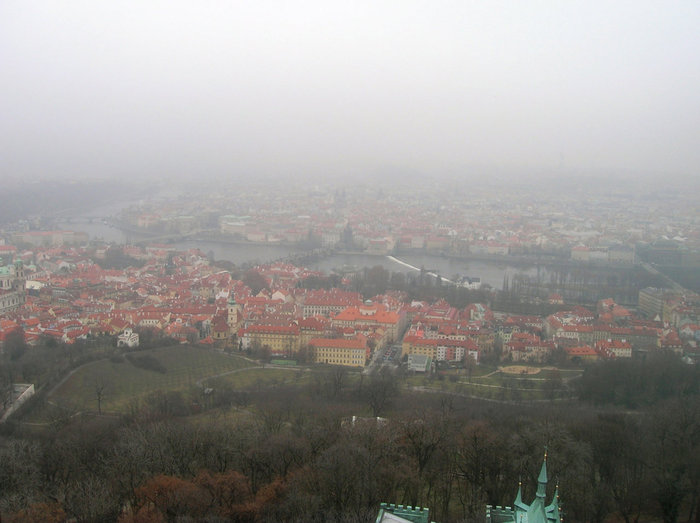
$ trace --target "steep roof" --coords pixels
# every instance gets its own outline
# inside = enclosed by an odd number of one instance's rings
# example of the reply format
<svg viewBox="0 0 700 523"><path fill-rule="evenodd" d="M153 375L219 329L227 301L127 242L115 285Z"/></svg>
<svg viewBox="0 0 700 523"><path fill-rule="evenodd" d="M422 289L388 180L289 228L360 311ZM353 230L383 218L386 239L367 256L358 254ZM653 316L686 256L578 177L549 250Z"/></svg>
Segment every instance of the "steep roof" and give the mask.
<svg viewBox="0 0 700 523"><path fill-rule="evenodd" d="M545 449L544 458L538 478L538 485L535 499L528 505L522 501L522 490L520 484L512 507L493 507L487 504L486 515L486 522L491 523L561 523L561 516L559 504L559 494L557 485L552 501L548 506L545 502L547 483L548 483L547 472L547 453Z"/></svg>

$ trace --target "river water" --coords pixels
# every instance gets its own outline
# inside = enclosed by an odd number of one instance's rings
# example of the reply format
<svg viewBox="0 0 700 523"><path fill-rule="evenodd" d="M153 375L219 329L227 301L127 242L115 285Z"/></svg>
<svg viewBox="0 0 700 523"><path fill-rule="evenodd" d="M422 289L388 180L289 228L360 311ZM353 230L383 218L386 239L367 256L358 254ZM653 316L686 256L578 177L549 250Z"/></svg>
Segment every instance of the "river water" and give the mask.
<svg viewBox="0 0 700 523"><path fill-rule="evenodd" d="M537 266L515 266L504 263L470 260L462 260L427 254L409 254L396 257L402 261L415 267L435 272L449 279L456 275L480 278L482 283L501 290L505 275L511 280L514 274L521 273L537 275ZM205 241L187 240L170 244L176 248L183 250L198 248L206 254L213 254L215 260L228 260L237 265L265 263L305 251L302 249L289 246L258 244L239 244ZM370 267L378 265L392 272L410 273L416 271L383 255L356 254L335 254L307 264L308 268L329 273L335 268L346 266L363 267ZM63 226L87 233L92 241L98 239L119 244L127 243L144 238L110 226L97 219L89 223L66 224ZM105 209L101 209L99 214L92 210L85 216L115 216L116 212L105 213Z"/></svg>

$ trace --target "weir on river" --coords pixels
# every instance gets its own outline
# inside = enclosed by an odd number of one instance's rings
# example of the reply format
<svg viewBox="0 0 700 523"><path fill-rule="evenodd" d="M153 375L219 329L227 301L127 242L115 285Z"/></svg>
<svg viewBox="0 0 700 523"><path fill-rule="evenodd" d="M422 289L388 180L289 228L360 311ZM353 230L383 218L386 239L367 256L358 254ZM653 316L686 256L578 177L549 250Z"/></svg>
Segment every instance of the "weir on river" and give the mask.
<svg viewBox="0 0 700 523"><path fill-rule="evenodd" d="M416 271L420 271L421 269L403 261L391 255L387 255L386 258L397 263L401 265L409 268ZM427 271L427 274L437 278L438 276L442 282L450 283L451 284L455 284L455 282L436 273L432 271Z"/></svg>

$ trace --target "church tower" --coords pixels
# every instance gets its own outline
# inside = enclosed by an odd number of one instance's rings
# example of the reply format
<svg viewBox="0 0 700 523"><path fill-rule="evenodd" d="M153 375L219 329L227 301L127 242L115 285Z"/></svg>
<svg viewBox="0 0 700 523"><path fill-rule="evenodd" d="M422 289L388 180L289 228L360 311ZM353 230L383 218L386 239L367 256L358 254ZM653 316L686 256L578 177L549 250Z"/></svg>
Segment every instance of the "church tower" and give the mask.
<svg viewBox="0 0 700 523"><path fill-rule="evenodd" d="M241 306L236 302L234 293L231 290L227 304L227 322L230 328L236 329L239 323L242 313Z"/></svg>
<svg viewBox="0 0 700 523"><path fill-rule="evenodd" d="M547 472L547 453L546 448L543 461L538 478L538 484L535 499L528 505L522 501L522 485L519 484L518 491L512 507L491 506L487 504L486 511L486 523L558 523L562 522L559 504L559 493L557 484L553 498L550 504L546 506Z"/></svg>

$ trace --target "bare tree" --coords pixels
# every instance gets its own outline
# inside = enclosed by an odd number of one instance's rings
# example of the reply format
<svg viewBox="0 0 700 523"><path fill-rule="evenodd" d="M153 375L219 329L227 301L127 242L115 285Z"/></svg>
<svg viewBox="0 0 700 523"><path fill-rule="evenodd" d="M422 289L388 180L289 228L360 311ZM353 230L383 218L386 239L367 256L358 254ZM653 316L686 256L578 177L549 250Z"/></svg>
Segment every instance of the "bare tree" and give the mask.
<svg viewBox="0 0 700 523"><path fill-rule="evenodd" d="M341 393L344 382L347 375L347 369L342 366L337 366L332 368L330 372L330 376L332 395L333 397L337 397Z"/></svg>
<svg viewBox="0 0 700 523"><path fill-rule="evenodd" d="M98 416L102 414L102 404L106 397L107 397L110 386L107 380L103 377L96 377L93 383L93 389L97 403Z"/></svg>
<svg viewBox="0 0 700 523"><path fill-rule="evenodd" d="M391 372L382 369L382 371L372 374L368 383L363 390L363 394L371 409L374 417L379 417L385 412L394 396L398 395L398 388L395 377Z"/></svg>
<svg viewBox="0 0 700 523"><path fill-rule="evenodd" d="M470 382L477 363L473 356L469 354L465 354L463 362L469 383Z"/></svg>

